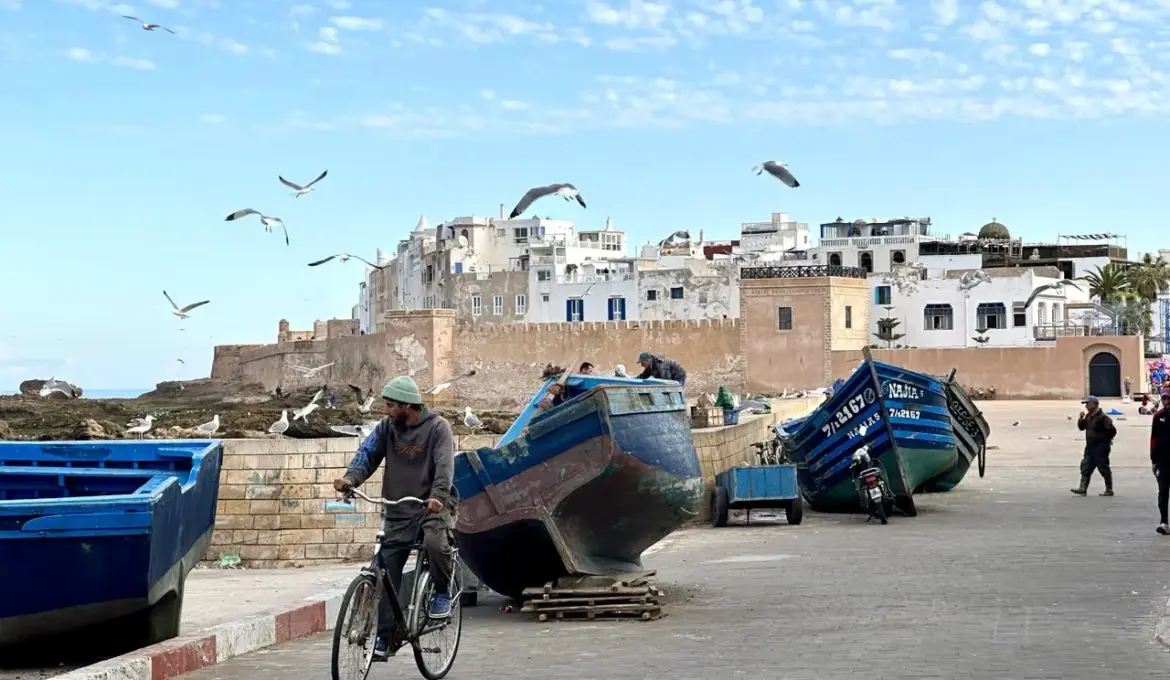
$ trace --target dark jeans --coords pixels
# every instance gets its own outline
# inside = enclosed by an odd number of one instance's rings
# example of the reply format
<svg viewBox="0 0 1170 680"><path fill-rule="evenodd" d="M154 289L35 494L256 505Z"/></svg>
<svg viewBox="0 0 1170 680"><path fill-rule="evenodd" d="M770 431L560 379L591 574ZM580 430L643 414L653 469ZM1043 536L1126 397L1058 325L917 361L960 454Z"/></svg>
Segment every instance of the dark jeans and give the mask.
<svg viewBox="0 0 1170 680"><path fill-rule="evenodd" d="M1080 467L1081 476L1086 485L1094 470L1098 471L1103 479L1107 489L1111 489L1113 480L1109 459L1111 447L1109 443L1089 443L1085 445L1084 455Z"/></svg>
<svg viewBox="0 0 1170 680"><path fill-rule="evenodd" d="M1157 468L1158 497L1157 499L1160 516L1160 523L1165 524L1170 523L1168 519L1168 501L1170 501L1170 464L1164 463L1160 463Z"/></svg>
<svg viewBox="0 0 1170 680"><path fill-rule="evenodd" d="M449 587L453 562L453 553L447 528L441 517L429 516L422 524L423 549L428 557L430 574L436 593L446 593ZM410 545L383 545L381 555L391 583L399 596L399 602L404 611L409 602L410 592L401 592L403 570L410 552ZM382 602L378 609L378 637L385 639L390 638L396 624L389 600L389 593L384 593Z"/></svg>

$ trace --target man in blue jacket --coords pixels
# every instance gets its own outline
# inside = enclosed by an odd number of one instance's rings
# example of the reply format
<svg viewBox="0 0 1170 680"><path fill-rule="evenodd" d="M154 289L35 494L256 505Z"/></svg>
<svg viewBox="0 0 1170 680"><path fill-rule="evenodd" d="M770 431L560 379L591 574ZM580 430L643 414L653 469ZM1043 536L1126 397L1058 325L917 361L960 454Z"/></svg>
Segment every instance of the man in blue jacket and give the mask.
<svg viewBox="0 0 1170 680"><path fill-rule="evenodd" d="M449 588L453 564L449 532L454 526L458 499L453 487L454 447L450 423L425 407L417 384L409 376L399 376L387 383L382 390L385 417L360 446L345 475L334 481L334 487L339 493L361 485L384 463L382 496L391 501L410 495L427 500L424 513L415 505L387 506L383 526L382 556L395 591L399 590L410 546L421 534L428 557L435 594L429 609L429 616L439 619L447 617L452 609ZM394 624L389 604L378 608L379 622L375 656L386 657Z"/></svg>

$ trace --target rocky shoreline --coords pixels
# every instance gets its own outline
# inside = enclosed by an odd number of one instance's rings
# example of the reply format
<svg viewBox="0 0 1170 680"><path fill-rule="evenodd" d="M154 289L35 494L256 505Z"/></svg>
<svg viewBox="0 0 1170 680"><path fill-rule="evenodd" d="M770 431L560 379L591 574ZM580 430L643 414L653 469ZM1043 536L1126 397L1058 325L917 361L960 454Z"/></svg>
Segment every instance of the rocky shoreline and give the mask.
<svg viewBox="0 0 1170 680"><path fill-rule="evenodd" d="M358 425L381 417L378 403L370 413L362 413L347 386L326 386L324 403L304 420L292 422L292 410L306 406L320 386L296 390L277 398L257 384L206 380L159 383L154 390L134 399L99 399L71 398L58 393L42 398L38 393L44 381L32 380L21 383L21 395L0 396L0 440L36 441L138 439L137 435L125 433L131 420L153 415L155 425L143 438L150 439L207 438L192 429L219 414L221 427L215 438L268 438L267 427L280 418L282 410L289 410L290 427L284 436L295 438L344 437L330 428L336 425ZM484 411L476 413L485 425L476 434L503 434L518 414L508 412ZM436 403L431 406L450 421L455 434L473 434L463 423L462 408L455 404ZM335 408L325 408L331 390L336 396Z"/></svg>

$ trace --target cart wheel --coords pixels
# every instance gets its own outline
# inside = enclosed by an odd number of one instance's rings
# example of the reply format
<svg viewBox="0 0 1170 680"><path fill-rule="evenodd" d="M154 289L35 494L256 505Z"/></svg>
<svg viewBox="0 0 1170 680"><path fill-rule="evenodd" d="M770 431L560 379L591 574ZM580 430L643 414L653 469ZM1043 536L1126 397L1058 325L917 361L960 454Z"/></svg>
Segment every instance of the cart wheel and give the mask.
<svg viewBox="0 0 1170 680"><path fill-rule="evenodd" d="M785 509L786 518L789 525L800 525L803 519L803 502L800 497L789 502Z"/></svg>
<svg viewBox="0 0 1170 680"><path fill-rule="evenodd" d="M978 453L978 473L980 478L983 478L985 474L986 462L986 453L987 449L985 441L981 446Z"/></svg>
<svg viewBox="0 0 1170 680"><path fill-rule="evenodd" d="M725 527L728 521L729 509L729 499L727 490L722 487L716 487L712 495L711 504L711 519L713 527Z"/></svg>

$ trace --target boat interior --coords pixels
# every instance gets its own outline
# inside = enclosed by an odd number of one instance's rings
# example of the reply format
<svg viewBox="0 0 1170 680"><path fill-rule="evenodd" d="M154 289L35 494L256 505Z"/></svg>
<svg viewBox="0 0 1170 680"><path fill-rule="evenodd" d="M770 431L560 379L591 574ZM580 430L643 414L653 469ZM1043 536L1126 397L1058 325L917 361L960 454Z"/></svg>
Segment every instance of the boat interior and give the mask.
<svg viewBox="0 0 1170 680"><path fill-rule="evenodd" d="M665 384L676 384L672 381L664 381L653 379L626 378L613 376L570 374L564 383L565 390L563 399L551 411L564 404L582 397L595 388L608 385L631 386L641 386L651 382L659 382ZM560 377L553 377L546 380L536 392L499 442L497 448L502 447L519 438L532 419L541 413L537 407L548 392L549 388L560 381Z"/></svg>
<svg viewBox="0 0 1170 680"><path fill-rule="evenodd" d="M187 484L195 467L196 455L208 447L207 441L194 441L189 444L185 442L105 442L89 444L77 443L61 444L21 442L0 444L0 502L108 496L123 496L150 495L172 479L183 485Z"/></svg>

